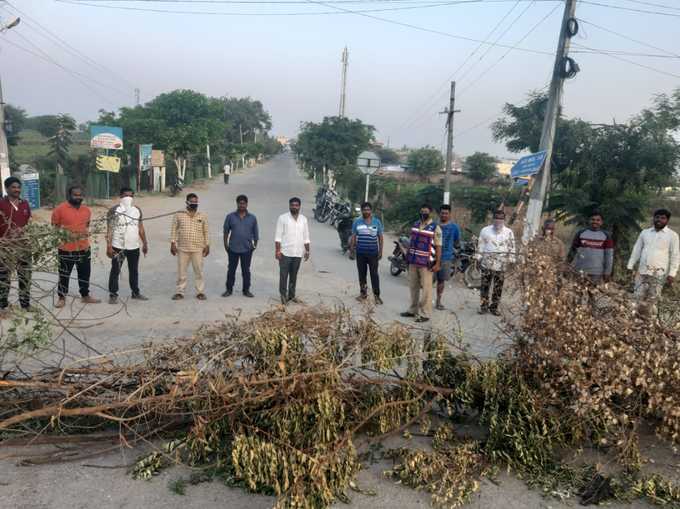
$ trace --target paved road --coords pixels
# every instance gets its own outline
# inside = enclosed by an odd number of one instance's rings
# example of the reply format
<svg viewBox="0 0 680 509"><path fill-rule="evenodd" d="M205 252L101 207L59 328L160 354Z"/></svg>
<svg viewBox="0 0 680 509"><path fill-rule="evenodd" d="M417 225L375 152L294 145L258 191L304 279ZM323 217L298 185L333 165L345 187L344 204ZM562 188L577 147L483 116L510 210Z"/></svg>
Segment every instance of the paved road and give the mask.
<svg viewBox="0 0 680 509"><path fill-rule="evenodd" d="M76 325L88 327L74 330L101 351L109 351L138 344L142 340L162 341L169 337L191 334L199 325L238 312L253 315L277 303L277 265L273 257L273 237L276 217L286 211L289 197L300 196L303 202L303 212L310 217L314 193L313 185L299 175L291 158L281 156L259 167L232 176L230 184L225 186L219 179L198 188L201 210L209 215L212 251L206 263L208 301L202 302L190 297L180 302L171 302L176 272L175 260L168 252L169 218L146 221L152 252L142 263L142 290L153 300L133 305L112 317L105 317L118 309L106 304L91 306L81 311L77 305L59 312L63 319L79 312ZM136 450L124 450L106 457L78 463L27 467L16 466L8 448L0 450L0 508L43 509L194 508L264 509L272 506L273 499L230 489L216 482L189 488L187 496L174 495L167 488L168 481L187 473L185 468L173 468L150 482L133 481L120 466L132 463L140 452ZM304 264L299 280L299 295L310 305L343 303L358 314L365 310L354 298L357 292L355 264L340 255L338 237L336 231L311 219L310 223L312 243L312 260ZM242 298L238 280L235 294L229 299L222 298L226 269L226 256L222 248L221 226L226 212L234 209L235 196L242 193L250 197L250 210L258 216L262 240L253 261L253 299ZM476 314L477 295L455 281L447 290L448 311L434 313L432 328L451 333L459 324L473 352L488 356L497 350L498 322L489 316L482 319ZM360 485L378 490L375 497L353 494L351 507L394 508L430 508L429 496L396 485L382 478L381 472L390 466L384 462L360 473ZM469 507L479 509L562 508L571 506L544 499L514 478L501 476L501 485L484 482L482 490ZM387 263L381 264L384 305L376 310L376 319L388 321L397 319L409 299L405 276L395 278L389 275ZM139 199L146 218L183 208L183 198L155 197ZM94 283L105 288L109 262L100 250L94 272ZM102 466L119 468L95 468L87 463ZM121 296L128 293L123 282ZM95 292L104 298L104 289Z"/></svg>
<svg viewBox="0 0 680 509"><path fill-rule="evenodd" d="M368 309L353 299L359 293L355 263L340 254L338 235L334 228L313 220L314 185L299 174L292 157L282 155L256 168L232 176L230 185L225 185L218 178L195 190L199 195L200 209L208 215L211 239L211 252L205 263L208 301L202 302L193 298L191 279L185 300L177 302L169 300L174 291L176 272L176 259L169 254L168 241L170 217L147 220L146 228L150 243L150 255L141 261L141 289L152 300L144 303L129 301L127 307L113 317L104 318L119 309L105 303L82 309L77 300L58 315L67 319L78 314L78 324L88 327L77 332L90 344L102 352L137 344L142 340L162 340L168 337L190 334L203 323L222 319L226 314L241 313L250 316L278 303L278 265L273 256L274 229L278 215L287 211L289 197L298 196L302 199L302 211L310 220L312 247L311 261L303 264L298 281L298 294L307 304L346 305L358 314ZM251 213L257 214L261 237L260 246L254 255L252 267L254 300L240 296L240 277L238 273L234 295L227 299L219 296L224 290L227 262L222 243L222 225L226 213L235 209L235 197L242 193L249 197ZM498 349L498 320L488 316L481 319L476 313L478 302L477 293L467 289L458 281L453 281L446 292L447 311L435 311L431 327L449 334L460 328L473 353L483 356L493 355ZM385 305L375 309L375 317L379 320L390 321L399 319L399 313L405 310L409 299L406 275L394 277L389 274L387 257L393 246L386 239L385 258L380 267L382 292ZM147 218L168 213L184 207L184 197L169 198L156 196L138 200ZM93 272L94 293L105 300L109 263L100 242ZM121 297L128 295L125 268L121 280Z"/></svg>

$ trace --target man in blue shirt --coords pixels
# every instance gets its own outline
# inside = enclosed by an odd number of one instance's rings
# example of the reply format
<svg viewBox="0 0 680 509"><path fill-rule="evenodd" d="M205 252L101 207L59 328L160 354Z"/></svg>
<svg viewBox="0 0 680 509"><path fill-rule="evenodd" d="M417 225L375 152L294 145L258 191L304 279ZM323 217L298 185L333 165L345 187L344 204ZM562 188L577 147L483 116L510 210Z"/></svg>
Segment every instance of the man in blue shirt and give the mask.
<svg viewBox="0 0 680 509"><path fill-rule="evenodd" d="M437 273L437 289L436 310L445 310L442 304L442 298L446 282L449 280L455 255L455 250L460 249L460 229L458 225L451 221L451 207L447 204L443 204L440 209L440 219L439 226L442 232L442 243L441 268Z"/></svg>
<svg viewBox="0 0 680 509"><path fill-rule="evenodd" d="M259 240L258 224L255 215L248 212L248 198L244 195L240 195L236 198L237 210L228 214L225 219L224 226L224 246L228 256L228 269L226 285L226 290L221 296L228 297L232 295L235 281L235 273L240 262L243 281L243 295L247 297L255 297L250 291L251 277L250 268L253 252L256 248Z"/></svg>
<svg viewBox="0 0 680 509"><path fill-rule="evenodd" d="M367 271L370 271L370 275L375 304L379 305L383 303L380 297L380 292L378 268L379 261L382 257L383 249L383 226L380 220L374 217L372 213L372 205L368 202L364 202L361 206L362 217L355 220L353 224L350 245L351 250L356 249L356 259L359 276L360 288L360 294L358 300L363 301L367 299Z"/></svg>

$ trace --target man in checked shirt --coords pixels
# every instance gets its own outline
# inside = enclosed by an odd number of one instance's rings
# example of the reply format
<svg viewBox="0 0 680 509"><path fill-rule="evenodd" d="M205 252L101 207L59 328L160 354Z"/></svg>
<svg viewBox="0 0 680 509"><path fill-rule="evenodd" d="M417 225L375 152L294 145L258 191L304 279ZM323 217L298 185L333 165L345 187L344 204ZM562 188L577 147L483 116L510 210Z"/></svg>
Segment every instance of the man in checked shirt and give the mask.
<svg viewBox="0 0 680 509"><path fill-rule="evenodd" d="M184 293L187 283L187 269L190 262L192 264L198 300L206 300L205 287L203 276L203 258L209 255L209 234L207 216L198 211L198 196L194 193L189 193L186 198L186 210L177 212L173 218L171 228L171 243L170 250L172 255L178 257L178 275L176 292L171 300L180 300L184 298Z"/></svg>

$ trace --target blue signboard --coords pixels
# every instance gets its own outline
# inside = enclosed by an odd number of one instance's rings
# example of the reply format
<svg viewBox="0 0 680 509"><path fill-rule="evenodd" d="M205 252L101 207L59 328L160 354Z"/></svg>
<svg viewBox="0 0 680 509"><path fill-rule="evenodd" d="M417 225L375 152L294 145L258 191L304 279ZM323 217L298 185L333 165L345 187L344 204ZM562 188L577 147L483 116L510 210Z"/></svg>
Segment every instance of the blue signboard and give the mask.
<svg viewBox="0 0 680 509"><path fill-rule="evenodd" d="M528 177L534 175L539 172L543 165L546 157L546 150L520 158L516 163L511 170L511 177L513 178Z"/></svg>
<svg viewBox="0 0 680 509"><path fill-rule="evenodd" d="M40 188L39 175L36 171L35 173L24 173L21 175L22 185L22 198L29 202L31 209L36 209L40 208Z"/></svg>
<svg viewBox="0 0 680 509"><path fill-rule="evenodd" d="M141 144L139 147L139 151L140 163L141 171L146 171L152 168L152 144Z"/></svg>

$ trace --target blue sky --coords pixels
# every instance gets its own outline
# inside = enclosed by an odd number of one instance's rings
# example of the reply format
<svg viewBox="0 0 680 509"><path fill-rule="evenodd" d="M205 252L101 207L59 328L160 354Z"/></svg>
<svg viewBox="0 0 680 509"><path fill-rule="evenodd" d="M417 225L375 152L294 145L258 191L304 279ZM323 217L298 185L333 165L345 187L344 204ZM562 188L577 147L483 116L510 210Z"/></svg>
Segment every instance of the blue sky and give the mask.
<svg viewBox="0 0 680 509"><path fill-rule="evenodd" d="M291 5L139 2L86 0L82 3L155 9L250 13L254 16L191 15L118 10L46 0L13 0L0 3L0 15L4 21L19 9L29 16L21 25L0 36L0 59L5 101L26 108L30 114L69 112L80 121L95 118L100 108L110 109L133 104L135 86L140 88L143 102L175 88L191 88L212 95L250 96L261 100L272 115L275 134L294 135L301 121L314 121L337 113L340 82L340 54L346 44L350 50L347 114L376 126L378 139L394 146L443 145L443 117L437 114L448 102L448 79L468 57L468 62L455 77L458 87L455 151L465 155L481 149L503 157L504 147L493 143L488 126L506 102L521 102L528 92L547 85L554 59L551 55L512 51L499 47L482 46L475 54L478 43L404 27L354 14L302 16L264 16L268 13L334 12L337 8L309 1ZM507 18L488 40L512 46L526 36L520 47L554 53L562 8L561 1L496 0L423 8L430 0L396 1L334 5L351 10L381 9L416 5L418 9L369 13L374 16L483 41L502 18ZM565 87L564 108L566 114L595 122L624 121L649 103L654 94L667 93L680 86L680 59L621 55L621 57L677 76L666 75L600 54L572 54L581 66L581 73ZM665 12L671 16L628 11L579 2L577 17L676 54L680 9L678 0L657 0L671 8L653 7L635 0L600 0L611 6ZM584 23L574 43L593 48L650 54L668 54L624 39ZM85 62L44 35L43 27L99 64L113 70L115 74ZM89 88L53 62L79 74ZM36 54L30 54L11 44L21 45Z"/></svg>

